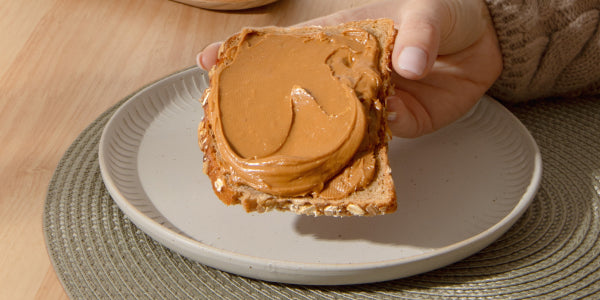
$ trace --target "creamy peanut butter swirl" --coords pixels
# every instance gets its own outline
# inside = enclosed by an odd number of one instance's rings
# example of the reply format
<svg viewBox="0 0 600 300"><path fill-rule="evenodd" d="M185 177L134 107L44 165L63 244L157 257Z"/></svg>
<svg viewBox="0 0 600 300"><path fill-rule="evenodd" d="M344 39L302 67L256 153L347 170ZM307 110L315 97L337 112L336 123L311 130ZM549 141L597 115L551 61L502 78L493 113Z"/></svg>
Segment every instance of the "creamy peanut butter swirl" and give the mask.
<svg viewBox="0 0 600 300"><path fill-rule="evenodd" d="M368 184L373 179L375 160L367 141L372 135L369 125L373 101L376 97L381 80L377 68L380 53L376 39L367 32L360 29L352 29L339 34L331 35L323 33L304 35L246 32L230 55L233 61L210 80L217 80L218 89L208 93L208 102L211 107L209 116L222 164L229 169L230 179L250 186L257 190L279 196L297 196L316 193L329 198L340 198Z"/></svg>

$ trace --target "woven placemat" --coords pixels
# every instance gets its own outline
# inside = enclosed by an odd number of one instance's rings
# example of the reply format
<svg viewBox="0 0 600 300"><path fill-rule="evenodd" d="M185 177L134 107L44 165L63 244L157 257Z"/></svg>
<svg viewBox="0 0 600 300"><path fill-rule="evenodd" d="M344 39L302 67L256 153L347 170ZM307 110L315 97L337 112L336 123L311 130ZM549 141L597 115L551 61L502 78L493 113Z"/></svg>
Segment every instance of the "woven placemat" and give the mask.
<svg viewBox="0 0 600 300"><path fill-rule="evenodd" d="M600 298L600 219L599 212L600 190L600 98L548 100L508 107L531 131L541 150L544 163L542 183L533 203L521 219L500 239L479 253L447 267L412 277L374 284L315 287L272 283L249 279L217 270L187 259L155 242L127 219L111 198L102 181L98 161L98 143L104 126L114 112L128 97L101 115L81 133L61 159L50 183L44 210L44 229L49 255L60 280L69 296L75 299L109 298L176 299L236 298L249 299L308 299L439 298L509 298L544 297Z"/></svg>

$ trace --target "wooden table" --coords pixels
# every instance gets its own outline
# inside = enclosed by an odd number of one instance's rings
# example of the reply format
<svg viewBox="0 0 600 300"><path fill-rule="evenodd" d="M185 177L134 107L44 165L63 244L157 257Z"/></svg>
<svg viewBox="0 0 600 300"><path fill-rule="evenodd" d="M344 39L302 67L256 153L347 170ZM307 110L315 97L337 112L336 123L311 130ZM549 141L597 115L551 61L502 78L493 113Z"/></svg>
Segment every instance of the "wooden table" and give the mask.
<svg viewBox="0 0 600 300"><path fill-rule="evenodd" d="M371 1L367 0L283 0L261 8L238 12L221 12L205 10L166 0L0 0L0 292L0 299L63 299L67 297L48 258L42 227L43 207L49 181L60 158L78 134L104 111L129 94L147 83L194 64L196 54L211 42L224 39L244 26L289 25Z"/></svg>

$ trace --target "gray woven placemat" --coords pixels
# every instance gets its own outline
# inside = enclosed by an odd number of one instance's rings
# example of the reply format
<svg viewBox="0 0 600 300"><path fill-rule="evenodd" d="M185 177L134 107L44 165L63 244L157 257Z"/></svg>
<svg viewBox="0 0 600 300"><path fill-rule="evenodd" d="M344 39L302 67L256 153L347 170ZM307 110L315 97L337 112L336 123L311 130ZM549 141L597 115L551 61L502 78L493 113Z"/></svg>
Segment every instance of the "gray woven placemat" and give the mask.
<svg viewBox="0 0 600 300"><path fill-rule="evenodd" d="M262 282L226 273L189 260L165 248L146 235L127 219L112 200L103 183L98 163L98 143L104 126L114 112L127 98L104 113L80 134L62 158L49 185L44 211L44 230L49 254L59 278L70 297L77 299L110 298L173 299L239 298L244 299L306 299L441 298L509 298L544 297L600 298L600 219L599 212L600 190L600 97L568 100L550 100L511 106L511 111L519 117L532 133L540 147L544 163L542 183L534 202L518 223L496 242L477 254L447 267L417 276L381 283L349 286L315 287Z"/></svg>

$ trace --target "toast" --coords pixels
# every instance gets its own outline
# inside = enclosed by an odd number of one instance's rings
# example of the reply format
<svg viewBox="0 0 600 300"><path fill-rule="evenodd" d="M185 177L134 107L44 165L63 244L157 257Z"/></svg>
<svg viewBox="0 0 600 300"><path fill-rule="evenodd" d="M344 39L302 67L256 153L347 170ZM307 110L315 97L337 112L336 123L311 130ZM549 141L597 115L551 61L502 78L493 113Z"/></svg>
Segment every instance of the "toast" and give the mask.
<svg viewBox="0 0 600 300"><path fill-rule="evenodd" d="M393 22L387 19L380 19L351 22L331 27L317 27L283 28L273 27L252 29L248 28L226 40L219 50L217 64L209 71L210 85L201 99L206 116L198 127L199 144L204 154L203 172L210 178L215 193L221 201L228 205L241 204L247 212L264 212L273 210L290 211L299 214L318 216L322 215L333 216L372 216L393 213L397 207L395 190L388 159L388 141L391 136L388 126L384 99L394 90L390 83L391 75L391 54L396 33ZM334 177L350 169L354 161L365 155L372 155L375 161L373 178L364 186L339 199L332 199L317 193L308 193L304 195L279 195L261 191L247 184L239 183L237 174L232 174L232 169L227 166L216 144L215 124L211 124L211 118L206 117L211 115L215 106L210 104L212 91L217 91L219 82L214 78L233 62L241 39L248 34L260 34L271 33L297 35L302 36L316 34L334 35L355 28L365 31L377 40L378 52L377 71L381 79L377 86L375 100L364 107L368 119L370 132L362 143L360 150L352 158ZM325 187L333 177L322 183Z"/></svg>

